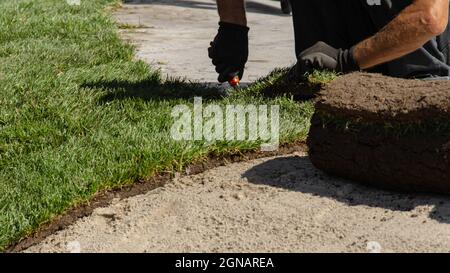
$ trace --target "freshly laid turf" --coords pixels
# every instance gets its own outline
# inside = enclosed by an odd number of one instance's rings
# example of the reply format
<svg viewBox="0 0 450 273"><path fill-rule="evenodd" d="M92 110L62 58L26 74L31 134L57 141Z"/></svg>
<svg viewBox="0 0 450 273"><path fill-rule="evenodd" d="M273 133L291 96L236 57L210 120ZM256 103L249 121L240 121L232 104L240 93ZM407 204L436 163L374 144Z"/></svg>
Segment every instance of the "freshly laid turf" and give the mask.
<svg viewBox="0 0 450 273"><path fill-rule="evenodd" d="M86 200L100 190L121 186L152 175L160 170L175 171L211 152L219 154L257 149L260 143L234 142L207 143L202 141L177 142L171 139L169 132L172 122L171 114L172 107L178 104L193 104L193 95L202 95L207 102L218 104L279 104L281 115L281 142L305 140L313 110L312 103L297 103L287 96L268 98L256 91L269 83L263 81L240 94L221 98L216 90L203 88L197 85L175 80L163 81L158 73L142 62L133 60L133 48L119 40L116 26L107 12L117 4L117 0L97 0L81 1L81 6L71 6L62 0L17 0L0 2L0 227L0 250L36 229L43 223L62 213L70 207Z"/></svg>

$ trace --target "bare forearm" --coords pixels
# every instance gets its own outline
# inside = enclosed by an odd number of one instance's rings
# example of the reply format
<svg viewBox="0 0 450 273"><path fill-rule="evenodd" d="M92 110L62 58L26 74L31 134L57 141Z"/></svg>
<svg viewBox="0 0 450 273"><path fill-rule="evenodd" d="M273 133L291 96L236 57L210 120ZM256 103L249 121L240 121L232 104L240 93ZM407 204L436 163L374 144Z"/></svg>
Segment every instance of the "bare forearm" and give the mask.
<svg viewBox="0 0 450 273"><path fill-rule="evenodd" d="M218 10L221 22L233 23L234 24L242 25L246 26L247 24L244 0L217 0Z"/></svg>
<svg viewBox="0 0 450 273"><path fill-rule="evenodd" d="M387 62L391 61L406 55L418 49L431 39L443 32L448 22L448 14L449 0L417 0L406 8L392 21L383 29L375 35L360 43L355 47L354 54L355 59L362 69L366 69Z"/></svg>

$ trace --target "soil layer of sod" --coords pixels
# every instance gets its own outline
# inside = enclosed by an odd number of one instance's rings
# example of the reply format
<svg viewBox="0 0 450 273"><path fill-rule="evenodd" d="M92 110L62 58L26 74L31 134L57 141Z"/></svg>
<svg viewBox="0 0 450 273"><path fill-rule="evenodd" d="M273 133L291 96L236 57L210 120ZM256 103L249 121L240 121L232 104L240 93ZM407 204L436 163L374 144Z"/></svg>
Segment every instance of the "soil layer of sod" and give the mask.
<svg viewBox="0 0 450 273"><path fill-rule="evenodd" d="M311 160L315 166L330 174L354 180L362 183L387 189L408 192L426 192L444 194L450 194L450 81L429 81L397 79L374 74L356 73L340 77L322 91L316 105L316 112L313 118L308 139Z"/></svg>

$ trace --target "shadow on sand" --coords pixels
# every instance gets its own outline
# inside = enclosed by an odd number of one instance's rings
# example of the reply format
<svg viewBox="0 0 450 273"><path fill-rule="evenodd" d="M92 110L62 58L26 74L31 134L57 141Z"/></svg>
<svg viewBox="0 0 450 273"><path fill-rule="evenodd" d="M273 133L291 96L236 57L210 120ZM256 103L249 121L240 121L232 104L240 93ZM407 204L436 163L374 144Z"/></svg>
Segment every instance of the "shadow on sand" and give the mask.
<svg viewBox="0 0 450 273"><path fill-rule="evenodd" d="M247 171L243 176L251 183L271 186L333 199L351 206L362 205L387 209L394 211L412 211L416 206L433 205L434 209L429 216L432 219L442 223L450 223L450 199L446 197L442 196L422 194L405 194L380 190L359 185L343 179L332 177L317 169L313 166L308 157L300 157L288 156L290 157L278 158L266 162L256 166Z"/></svg>

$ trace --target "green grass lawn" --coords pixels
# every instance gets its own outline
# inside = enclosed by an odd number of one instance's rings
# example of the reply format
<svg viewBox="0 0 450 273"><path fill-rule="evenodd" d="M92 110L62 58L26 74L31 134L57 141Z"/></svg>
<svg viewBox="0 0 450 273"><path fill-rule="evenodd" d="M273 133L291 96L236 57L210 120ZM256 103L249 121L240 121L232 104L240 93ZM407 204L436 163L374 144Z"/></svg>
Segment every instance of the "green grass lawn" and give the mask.
<svg viewBox="0 0 450 273"><path fill-rule="evenodd" d="M281 113L281 142L306 139L313 107L311 103L296 103L288 97L269 98L259 95L257 89L271 83L271 79L263 81L239 94L220 98L215 90L175 80L163 81L157 71L142 62L133 60L133 48L120 40L117 33L117 26L108 14L112 5L118 4L116 0L96 0L82 1L82 6L70 6L63 0L5 0L0 2L0 225L0 250L76 204L87 200L97 191L121 186L152 175L161 170L175 171L212 152L222 154L259 148L259 143L237 142L223 142L211 144L203 142L178 142L171 139L169 133L172 119L170 114L173 106L181 103L193 104L192 95L202 95L207 103L224 104L279 104Z"/></svg>

